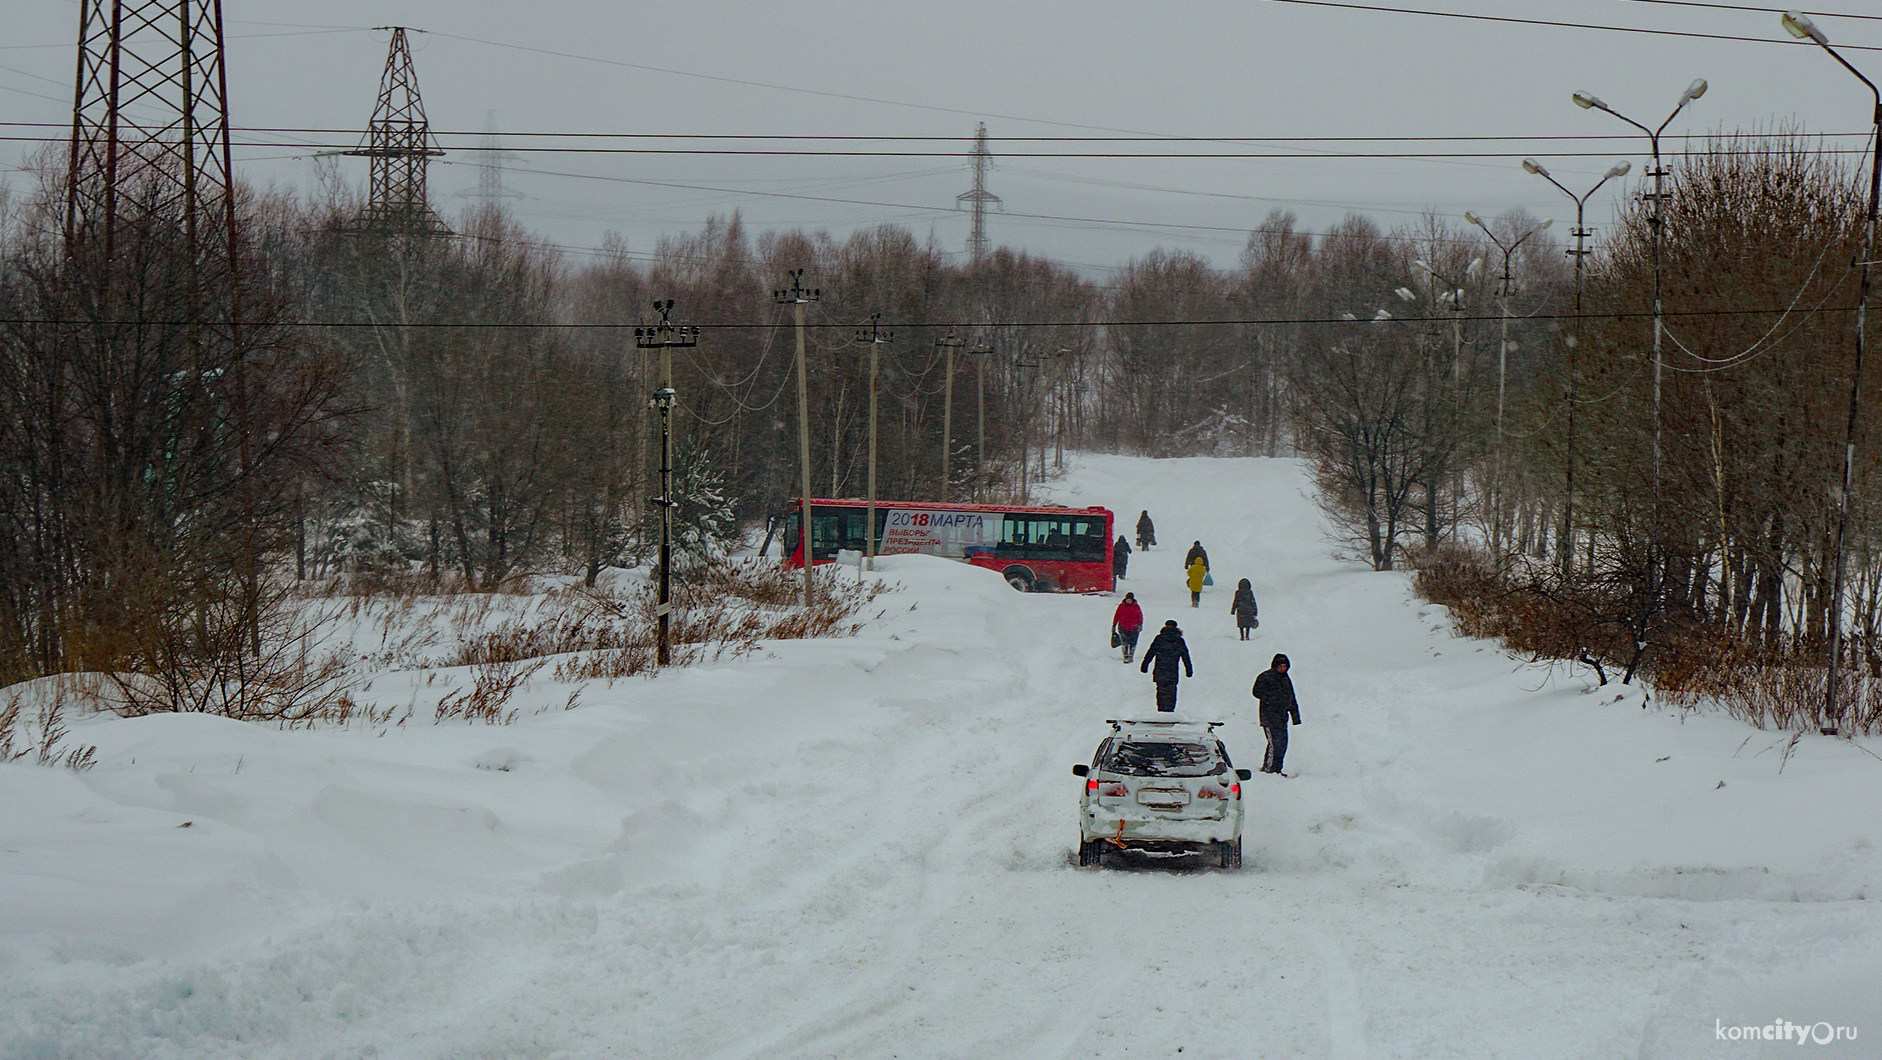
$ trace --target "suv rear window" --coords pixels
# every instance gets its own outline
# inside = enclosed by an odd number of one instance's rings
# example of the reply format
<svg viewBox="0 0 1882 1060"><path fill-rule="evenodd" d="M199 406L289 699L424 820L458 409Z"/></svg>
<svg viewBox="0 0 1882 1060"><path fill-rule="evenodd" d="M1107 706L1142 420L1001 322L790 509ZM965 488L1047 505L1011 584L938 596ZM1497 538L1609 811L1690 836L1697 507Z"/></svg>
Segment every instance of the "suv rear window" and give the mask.
<svg viewBox="0 0 1882 1060"><path fill-rule="evenodd" d="M1222 772L1227 765L1212 746L1198 742L1162 740L1125 740L1115 745L1104 767L1107 771L1124 775L1170 777L1198 777Z"/></svg>

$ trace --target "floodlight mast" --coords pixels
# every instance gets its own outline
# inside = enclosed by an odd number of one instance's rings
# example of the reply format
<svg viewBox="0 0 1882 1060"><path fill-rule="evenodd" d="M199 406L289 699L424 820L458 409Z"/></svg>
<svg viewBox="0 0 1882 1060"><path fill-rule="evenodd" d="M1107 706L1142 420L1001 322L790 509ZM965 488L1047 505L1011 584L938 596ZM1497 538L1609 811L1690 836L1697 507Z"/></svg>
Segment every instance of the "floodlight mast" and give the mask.
<svg viewBox="0 0 1882 1060"><path fill-rule="evenodd" d="M1829 655L1821 733L1829 736L1838 734L1842 709L1838 700L1838 681L1842 639L1842 616L1845 579L1849 495L1852 488L1855 443L1860 407L1867 306L1878 212L1878 194L1882 192L1882 144L1876 145L1872 162L1870 192L1859 259L1860 277L1843 466L1838 499L1838 520L1831 604L1829 611ZM1781 15L1782 28L1798 39L1814 42L1867 86L1873 97L1872 123L1876 134L1882 136L1882 90L1831 47L1828 38L1802 11L1792 10Z"/></svg>

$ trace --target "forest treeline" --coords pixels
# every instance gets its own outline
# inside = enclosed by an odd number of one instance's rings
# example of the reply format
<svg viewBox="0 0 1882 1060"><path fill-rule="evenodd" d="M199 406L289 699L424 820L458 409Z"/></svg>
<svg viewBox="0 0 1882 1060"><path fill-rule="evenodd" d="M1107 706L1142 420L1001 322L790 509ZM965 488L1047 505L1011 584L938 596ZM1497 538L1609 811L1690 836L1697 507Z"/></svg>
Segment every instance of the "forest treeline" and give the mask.
<svg viewBox="0 0 1882 1060"><path fill-rule="evenodd" d="M1820 658L1830 595L1863 205L1855 177L1794 136L1726 137L1673 161L1658 255L1648 203L1630 199L1600 231L1578 281L1563 242L1518 211L1471 228L1431 214L1389 230L1358 214L1316 233L1282 210L1268 215L1228 267L1184 251L1152 250L1103 276L1005 248L971 261L903 228L749 233L736 213L643 249L611 238L593 254L547 246L497 208L468 212L439 232L362 225L363 203L333 190L316 202L246 190L237 198L233 283L203 263L216 223L125 196L127 219L108 250L70 243L56 179L7 204L0 237L0 684L59 671L136 669L192 653L222 660L207 672L239 684L283 589L301 579L422 577L476 592L549 571L583 576L647 561L659 433L649 406L659 361L634 338L670 299L672 323L700 329L697 345L672 350L681 553L694 562L786 506L800 488L793 308L779 292L805 287L811 483L817 495L860 497L867 478L870 349L855 333L879 317L878 495L889 499L1021 498L1073 448L1174 455L1300 456L1310 463L1340 544L1378 569L1418 565L1427 592L1520 649L1690 690L1736 665L1807 667ZM1876 417L1863 411L1850 537L1849 655L1857 681L1882 670L1875 639L1882 572L1871 534ZM1655 260L1665 309L1659 363L1652 357Z"/></svg>

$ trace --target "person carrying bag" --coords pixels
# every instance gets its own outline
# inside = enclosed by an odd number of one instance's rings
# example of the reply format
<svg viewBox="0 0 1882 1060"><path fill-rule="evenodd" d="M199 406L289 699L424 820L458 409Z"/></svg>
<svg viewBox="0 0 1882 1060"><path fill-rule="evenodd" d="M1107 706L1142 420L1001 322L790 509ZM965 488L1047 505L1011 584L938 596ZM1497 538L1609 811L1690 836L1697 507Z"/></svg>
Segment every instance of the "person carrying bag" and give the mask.
<svg viewBox="0 0 1882 1060"><path fill-rule="evenodd" d="M1132 593L1127 593L1115 612L1112 626L1111 647L1123 647L1123 661L1127 663L1133 660L1135 650L1144 621L1142 609Z"/></svg>

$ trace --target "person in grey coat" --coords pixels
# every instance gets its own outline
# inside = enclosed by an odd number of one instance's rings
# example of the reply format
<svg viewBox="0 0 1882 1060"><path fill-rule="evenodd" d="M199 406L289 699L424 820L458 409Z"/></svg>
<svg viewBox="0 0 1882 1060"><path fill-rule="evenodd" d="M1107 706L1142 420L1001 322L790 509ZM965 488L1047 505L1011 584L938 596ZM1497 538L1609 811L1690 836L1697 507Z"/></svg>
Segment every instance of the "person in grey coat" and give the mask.
<svg viewBox="0 0 1882 1060"><path fill-rule="evenodd" d="M1285 654L1275 654L1270 669L1259 675L1252 688L1252 694L1259 702L1259 719L1268 739L1268 746L1261 772L1281 774L1288 742L1288 725L1300 725L1300 716L1294 690L1289 676L1290 662Z"/></svg>
<svg viewBox="0 0 1882 1060"><path fill-rule="evenodd" d="M1259 625L1257 615L1257 605L1249 579L1240 579L1230 610L1231 614L1235 616L1241 640L1247 642L1251 630Z"/></svg>

